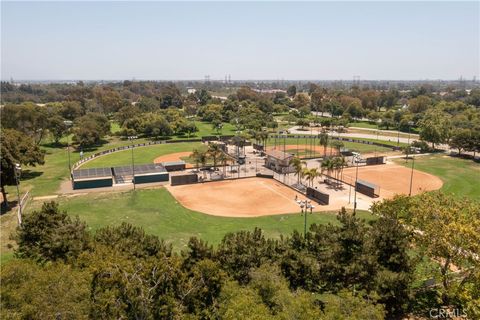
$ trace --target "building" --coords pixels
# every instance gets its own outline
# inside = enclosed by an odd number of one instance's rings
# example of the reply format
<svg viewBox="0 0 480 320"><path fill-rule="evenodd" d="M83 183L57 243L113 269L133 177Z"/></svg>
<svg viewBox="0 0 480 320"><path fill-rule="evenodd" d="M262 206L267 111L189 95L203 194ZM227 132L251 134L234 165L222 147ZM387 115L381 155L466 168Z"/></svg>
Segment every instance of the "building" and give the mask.
<svg viewBox="0 0 480 320"><path fill-rule="evenodd" d="M130 183L134 180L136 184L149 183L160 182L164 182L169 181L169 174L163 165L159 164L146 164L142 165L135 165L133 169L132 166L114 167L112 169L114 173L115 180L117 184L126 183Z"/></svg>
<svg viewBox="0 0 480 320"><path fill-rule="evenodd" d="M111 168L93 168L91 169L85 169L73 170L72 175L72 186L74 190L92 188L111 187L113 184L113 176Z"/></svg>
<svg viewBox="0 0 480 320"><path fill-rule="evenodd" d="M266 154L265 166L268 168L280 173L288 173L293 172L293 168L290 163L294 156L293 154L284 152L279 150L268 150Z"/></svg>
<svg viewBox="0 0 480 320"><path fill-rule="evenodd" d="M148 183L169 182L169 174L164 166L160 164L146 164L144 165L135 165L135 167L127 166L108 168L98 168L73 170L72 175L72 186L74 190L117 186L124 184L131 184L134 180L136 184Z"/></svg>

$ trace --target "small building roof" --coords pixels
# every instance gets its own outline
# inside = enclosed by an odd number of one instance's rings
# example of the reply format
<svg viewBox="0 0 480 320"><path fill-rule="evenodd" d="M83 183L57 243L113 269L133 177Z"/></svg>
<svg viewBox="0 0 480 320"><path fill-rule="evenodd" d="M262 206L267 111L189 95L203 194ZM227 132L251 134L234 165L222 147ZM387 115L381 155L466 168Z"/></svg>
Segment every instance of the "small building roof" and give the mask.
<svg viewBox="0 0 480 320"><path fill-rule="evenodd" d="M290 158L293 157L293 154L284 152L279 150L270 150L266 152L267 157L268 156L279 160L285 160Z"/></svg>
<svg viewBox="0 0 480 320"><path fill-rule="evenodd" d="M357 179L357 182L364 185L374 189L377 190L378 190L379 187L376 185L370 182L363 180Z"/></svg>
<svg viewBox="0 0 480 320"><path fill-rule="evenodd" d="M90 169L83 169L73 170L72 175L74 180L78 181L83 180L95 180L105 178L110 178L112 177L112 173L111 168L92 168Z"/></svg>
<svg viewBox="0 0 480 320"><path fill-rule="evenodd" d="M135 172L135 176L147 175L156 174L167 173L167 171L162 164L145 164L143 165L135 165L134 168ZM121 167L115 167L114 166L113 171L116 176L126 176L131 175L133 174L132 170L132 166L123 166Z"/></svg>
<svg viewBox="0 0 480 320"><path fill-rule="evenodd" d="M172 161L168 162L163 162L161 163L164 167L169 166L184 165L187 163L184 161Z"/></svg>

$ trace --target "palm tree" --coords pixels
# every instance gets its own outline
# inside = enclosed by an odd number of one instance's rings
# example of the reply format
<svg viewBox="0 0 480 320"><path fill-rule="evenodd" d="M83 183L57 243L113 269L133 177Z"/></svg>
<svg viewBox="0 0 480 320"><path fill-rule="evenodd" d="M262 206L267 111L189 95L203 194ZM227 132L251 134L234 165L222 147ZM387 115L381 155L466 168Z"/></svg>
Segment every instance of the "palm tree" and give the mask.
<svg viewBox="0 0 480 320"><path fill-rule="evenodd" d="M213 165L215 170L216 168L216 166L218 162L218 160L221 154L223 154L223 153L219 145L215 143L210 143L206 152L209 157L213 160Z"/></svg>
<svg viewBox="0 0 480 320"><path fill-rule="evenodd" d="M304 174L304 175L309 183L309 186L312 187L313 187L313 183L316 177L317 178L319 175L319 173L317 169L316 168L312 168L310 169L306 168L303 170Z"/></svg>
<svg viewBox="0 0 480 320"><path fill-rule="evenodd" d="M223 167L223 171L224 177L226 174L226 167L228 163L229 159L227 155L226 154L222 152L219 156L218 160L221 164Z"/></svg>
<svg viewBox="0 0 480 320"><path fill-rule="evenodd" d="M246 139L245 137L240 135L235 135L237 136L232 137L232 144L236 146L237 154L237 156L240 156L240 148L242 148L243 152L243 154L245 154L244 147L245 149Z"/></svg>
<svg viewBox="0 0 480 320"><path fill-rule="evenodd" d="M196 163L197 171L199 170L199 164L201 164L201 167L205 167L208 161L208 156L207 151L196 149L194 149L191 156L190 156L194 161ZM205 176L205 171L203 171L203 175Z"/></svg>
<svg viewBox="0 0 480 320"><path fill-rule="evenodd" d="M345 157L341 156L343 157L338 158L341 160L339 160L340 172L341 178L343 178L343 170L346 165L347 167L347 162L345 158Z"/></svg>
<svg viewBox="0 0 480 320"><path fill-rule="evenodd" d="M318 136L319 140L319 144L324 147L324 157L325 157L327 153L327 149L329 142L329 137L327 133L320 133Z"/></svg>
<svg viewBox="0 0 480 320"><path fill-rule="evenodd" d="M264 151L266 151L266 146L265 148L266 143L265 143L268 138L268 132L264 130L262 130L257 132L258 139L260 140L264 148Z"/></svg>
<svg viewBox="0 0 480 320"><path fill-rule="evenodd" d="M194 149L190 157L195 163L196 169L198 172L200 161L201 163L201 151L197 150L199 149Z"/></svg>
<svg viewBox="0 0 480 320"><path fill-rule="evenodd" d="M341 166L340 163L340 157L334 157L332 161L333 165L333 169L335 174L335 178L337 181L339 180L338 177Z"/></svg>
<svg viewBox="0 0 480 320"><path fill-rule="evenodd" d="M345 146L344 145L343 142L338 140L335 140L330 142L330 146L336 149L338 154L340 153L340 149Z"/></svg>
<svg viewBox="0 0 480 320"><path fill-rule="evenodd" d="M331 173L334 168L334 161L333 163L332 159L326 159L322 161L321 165L322 173L325 169L327 172L327 177L329 178L331 177Z"/></svg>
<svg viewBox="0 0 480 320"><path fill-rule="evenodd" d="M297 183L300 184L302 173L304 161L303 163L300 159L301 158L295 157L294 157L290 160L289 164L294 167L295 172L295 176L297 176Z"/></svg>

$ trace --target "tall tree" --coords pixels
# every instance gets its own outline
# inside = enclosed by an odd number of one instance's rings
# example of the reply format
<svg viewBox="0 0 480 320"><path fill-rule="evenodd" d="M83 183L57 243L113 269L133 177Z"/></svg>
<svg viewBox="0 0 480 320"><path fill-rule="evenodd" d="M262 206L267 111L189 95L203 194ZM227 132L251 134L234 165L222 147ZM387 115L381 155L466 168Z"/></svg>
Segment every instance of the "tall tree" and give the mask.
<svg viewBox="0 0 480 320"><path fill-rule="evenodd" d="M297 93L297 89L295 85L292 85L287 88L287 95L291 98L295 97L296 93Z"/></svg>
<svg viewBox="0 0 480 320"><path fill-rule="evenodd" d="M420 122L420 137L421 139L432 143L432 147L435 148L435 144L443 143L447 141L449 137L451 129L451 123L448 115L441 111L436 109L431 109L426 112L424 118Z"/></svg>
<svg viewBox="0 0 480 320"><path fill-rule="evenodd" d="M41 210L35 211L31 214L25 216L21 227L17 228L16 238L18 246L16 253L19 257L53 261L60 260L66 261L71 258L76 258L81 253L87 249L89 245L89 235L86 229L86 225L77 218L73 219L64 211L60 211L57 203L53 202L43 203Z"/></svg>
<svg viewBox="0 0 480 320"><path fill-rule="evenodd" d="M327 133L321 133L318 135L319 143L320 145L324 147L324 149L323 156L325 157L327 153L327 148L329 144L329 137Z"/></svg>
<svg viewBox="0 0 480 320"><path fill-rule="evenodd" d="M1 191L3 198L2 206L5 210L8 206L7 193L5 187L8 185L13 185L16 183L15 168L16 164L33 166L44 163L44 152L34 143L32 138L18 131L11 129L2 129L0 133L1 161L1 180Z"/></svg>
<svg viewBox="0 0 480 320"><path fill-rule="evenodd" d="M391 212L397 210L401 213L400 217L409 225L413 227L416 242L418 247L424 249L426 254L440 264L440 271L441 287L443 302L447 304L451 302L453 297L464 290L465 286L475 279L474 274L480 267L480 263L478 259L480 255L480 203L464 199L459 199L441 192L424 193L416 197L411 198L404 196L399 196L391 200L387 200L375 207L374 212ZM463 271L455 274L451 271L455 268Z"/></svg>

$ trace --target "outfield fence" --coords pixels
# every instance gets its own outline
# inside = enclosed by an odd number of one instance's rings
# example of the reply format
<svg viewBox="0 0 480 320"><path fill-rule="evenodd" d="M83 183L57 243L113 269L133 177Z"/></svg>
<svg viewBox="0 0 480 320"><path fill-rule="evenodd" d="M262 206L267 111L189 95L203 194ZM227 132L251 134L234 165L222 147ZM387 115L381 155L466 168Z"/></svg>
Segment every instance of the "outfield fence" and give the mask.
<svg viewBox="0 0 480 320"><path fill-rule="evenodd" d="M32 197L30 191L27 191L20 199L20 201L17 206L17 217L19 225L23 224L22 223L22 213L26 211L25 210L29 204Z"/></svg>

